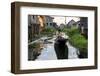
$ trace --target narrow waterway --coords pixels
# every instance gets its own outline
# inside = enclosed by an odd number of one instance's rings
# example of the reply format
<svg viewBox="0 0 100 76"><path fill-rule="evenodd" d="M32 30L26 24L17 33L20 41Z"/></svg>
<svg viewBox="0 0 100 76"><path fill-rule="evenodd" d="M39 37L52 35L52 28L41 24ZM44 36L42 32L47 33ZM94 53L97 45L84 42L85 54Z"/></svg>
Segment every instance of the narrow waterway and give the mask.
<svg viewBox="0 0 100 76"><path fill-rule="evenodd" d="M50 43L44 44L44 48L42 49L41 53L37 58L36 60L57 60L57 56L56 53L54 49L54 45L56 37L55 35L52 39L51 39L47 41L52 42ZM68 59L77 59L78 57L79 51L68 42L66 44L68 47ZM42 39L43 39L43 38L42 37Z"/></svg>

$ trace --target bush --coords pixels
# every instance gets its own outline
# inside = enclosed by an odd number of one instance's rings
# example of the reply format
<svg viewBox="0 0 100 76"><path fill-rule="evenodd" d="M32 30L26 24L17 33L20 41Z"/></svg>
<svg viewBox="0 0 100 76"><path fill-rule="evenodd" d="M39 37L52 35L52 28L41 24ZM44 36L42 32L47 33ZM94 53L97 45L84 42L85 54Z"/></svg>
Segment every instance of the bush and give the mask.
<svg viewBox="0 0 100 76"><path fill-rule="evenodd" d="M77 34L73 35L70 39L71 39L71 43L76 47L82 49L87 49L87 41L83 36L79 34Z"/></svg>
<svg viewBox="0 0 100 76"><path fill-rule="evenodd" d="M41 33L41 35L45 36L44 35L48 36L52 36L56 31L56 29L51 28L48 28L44 29Z"/></svg>
<svg viewBox="0 0 100 76"><path fill-rule="evenodd" d="M86 50L87 46L87 41L84 36L80 34L79 29L75 27L71 27L73 28L65 29L67 28L63 29L63 33L64 32L70 37L70 41L72 44L73 45L78 48L85 48Z"/></svg>
<svg viewBox="0 0 100 76"><path fill-rule="evenodd" d="M88 54L87 49L88 43L86 39L81 35L80 34L76 34L74 35L70 38L70 40L71 44L77 48L79 49L80 53L79 58L87 58Z"/></svg>
<svg viewBox="0 0 100 76"><path fill-rule="evenodd" d="M48 33L53 32L56 31L52 28L47 28L42 31L44 32L50 32Z"/></svg>
<svg viewBox="0 0 100 76"><path fill-rule="evenodd" d="M87 50L88 42L86 38L82 35L80 33L78 28L73 27L68 29L63 29L63 33L64 31L69 37L70 38L69 41L73 46L79 49L80 53L80 58L87 58L88 53Z"/></svg>
<svg viewBox="0 0 100 76"><path fill-rule="evenodd" d="M79 30L76 28L70 28L72 29L68 29L67 33L69 36L70 37L74 35L79 33Z"/></svg>
<svg viewBox="0 0 100 76"><path fill-rule="evenodd" d="M74 27L70 28L64 28L62 31L66 33L69 37L73 36L74 34L78 34L79 33L79 29L75 28L77 27Z"/></svg>

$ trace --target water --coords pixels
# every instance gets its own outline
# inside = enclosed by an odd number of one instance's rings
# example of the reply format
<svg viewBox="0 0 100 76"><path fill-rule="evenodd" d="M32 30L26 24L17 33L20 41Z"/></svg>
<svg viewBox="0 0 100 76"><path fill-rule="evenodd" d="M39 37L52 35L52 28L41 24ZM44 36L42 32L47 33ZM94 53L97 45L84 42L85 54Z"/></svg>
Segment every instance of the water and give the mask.
<svg viewBox="0 0 100 76"><path fill-rule="evenodd" d="M55 35L52 39L48 40L49 41L53 43L50 43L44 44L45 46L42 51L41 53L42 54L38 56L36 60L57 60L57 58L54 48L54 44L56 37ZM68 47L68 59L77 59L78 57L79 51L68 42L66 44ZM42 37L42 39L43 39L43 38Z"/></svg>
<svg viewBox="0 0 100 76"><path fill-rule="evenodd" d="M69 48L68 53L68 59L77 59L78 58L79 50L74 47L68 42L67 41L68 50Z"/></svg>

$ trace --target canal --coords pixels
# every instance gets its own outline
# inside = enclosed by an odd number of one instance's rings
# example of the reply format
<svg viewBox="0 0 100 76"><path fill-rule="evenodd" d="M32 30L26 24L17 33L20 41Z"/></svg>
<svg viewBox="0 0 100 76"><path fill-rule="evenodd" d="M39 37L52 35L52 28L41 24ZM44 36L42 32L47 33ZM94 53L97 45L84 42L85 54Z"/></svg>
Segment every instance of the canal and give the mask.
<svg viewBox="0 0 100 76"><path fill-rule="evenodd" d="M54 37L48 39L48 37L43 37L38 40L37 41L44 41L43 46L44 44L42 51L41 49L41 54L38 56L37 56L35 60L57 60L57 55L54 48L54 44L55 42L56 36L52 36ZM68 59L77 59L78 58L79 50L78 50L69 43L69 40L66 44L68 47ZM31 50L30 54L31 60L33 56L31 52L32 52ZM37 42L35 41L30 43L30 44L34 44L32 43ZM66 36L67 36L67 35L66 34Z"/></svg>

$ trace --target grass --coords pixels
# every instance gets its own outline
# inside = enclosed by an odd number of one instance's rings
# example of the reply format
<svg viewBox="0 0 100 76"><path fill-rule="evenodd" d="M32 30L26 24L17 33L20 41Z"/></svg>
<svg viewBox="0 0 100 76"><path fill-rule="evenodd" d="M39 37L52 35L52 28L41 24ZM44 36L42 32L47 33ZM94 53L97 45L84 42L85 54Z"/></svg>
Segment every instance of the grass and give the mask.
<svg viewBox="0 0 100 76"><path fill-rule="evenodd" d="M77 28L73 27L74 28L68 28L70 29L64 28L62 31L64 32L68 35L70 39L69 38L69 42L75 47L78 48L80 52L84 54L84 57L87 57L87 51L88 41L84 36L80 34L79 30Z"/></svg>
<svg viewBox="0 0 100 76"><path fill-rule="evenodd" d="M87 49L87 41L83 36L79 34L77 34L73 35L70 39L71 43L76 47L80 49Z"/></svg>

